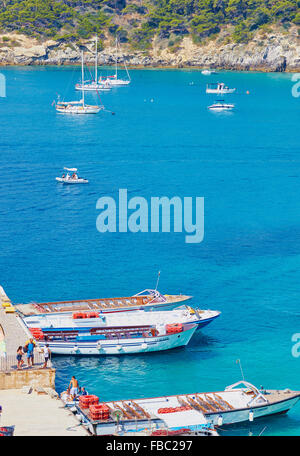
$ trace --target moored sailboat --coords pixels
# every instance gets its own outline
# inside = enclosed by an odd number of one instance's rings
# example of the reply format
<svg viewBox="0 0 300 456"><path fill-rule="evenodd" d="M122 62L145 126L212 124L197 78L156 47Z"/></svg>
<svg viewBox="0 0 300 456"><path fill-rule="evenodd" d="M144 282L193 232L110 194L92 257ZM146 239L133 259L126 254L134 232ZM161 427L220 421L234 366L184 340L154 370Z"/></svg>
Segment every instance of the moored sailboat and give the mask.
<svg viewBox="0 0 300 456"><path fill-rule="evenodd" d="M127 67L125 59L124 61L124 65L127 76L127 79L125 79L119 78L118 71L118 41L116 37L116 59L115 74L104 77L100 77L98 82L104 85L106 84L113 87L120 87L129 85L131 83L131 79Z"/></svg>
<svg viewBox="0 0 300 456"><path fill-rule="evenodd" d="M84 75L83 56L83 51L82 54L81 70L82 76L82 86L81 88L82 96L81 100L77 101L56 101L56 111L60 113L73 114L97 114L101 110L105 108L103 106L93 105L89 105L85 103Z"/></svg>
<svg viewBox="0 0 300 456"><path fill-rule="evenodd" d="M76 84L75 87L76 90L93 91L98 91L96 90L104 91L108 91L111 89L111 85L108 80L106 83L98 82L98 38L96 35L95 46L95 61L94 78L91 80L85 81L83 77L81 82Z"/></svg>

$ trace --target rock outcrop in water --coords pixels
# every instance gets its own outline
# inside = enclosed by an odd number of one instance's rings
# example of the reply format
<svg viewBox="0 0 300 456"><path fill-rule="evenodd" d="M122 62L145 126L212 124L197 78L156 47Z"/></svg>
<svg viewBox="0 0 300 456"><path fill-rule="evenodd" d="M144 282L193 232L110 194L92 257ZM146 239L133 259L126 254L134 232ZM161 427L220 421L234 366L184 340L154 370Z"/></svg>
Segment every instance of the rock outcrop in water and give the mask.
<svg viewBox="0 0 300 456"><path fill-rule="evenodd" d="M264 36L260 31L248 44L227 43L219 37L215 40L211 40L200 46L193 43L190 37L185 37L177 47L170 48L163 42L154 40L152 49L145 51L133 51L124 46L118 55L120 63L125 60L129 66L140 67L206 67L222 69L243 70L278 71L300 71L300 40L297 27L291 28L287 34L272 33ZM85 49L85 63L93 63L94 56L93 52L94 46L93 41L89 40L81 46L73 43L59 42L51 40L40 42L19 34L6 35L8 43L2 43L0 47L0 65L65 65L80 63L81 49ZM110 45L106 45L104 50L99 53L99 64L105 64L109 65L115 63L115 48Z"/></svg>

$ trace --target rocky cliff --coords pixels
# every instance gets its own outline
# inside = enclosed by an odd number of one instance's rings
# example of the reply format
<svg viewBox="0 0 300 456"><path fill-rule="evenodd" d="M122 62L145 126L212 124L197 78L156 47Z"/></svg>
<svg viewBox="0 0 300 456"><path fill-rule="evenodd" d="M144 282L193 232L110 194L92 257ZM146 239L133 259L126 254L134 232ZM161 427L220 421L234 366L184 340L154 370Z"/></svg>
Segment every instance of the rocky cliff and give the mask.
<svg viewBox="0 0 300 456"><path fill-rule="evenodd" d="M125 61L129 66L138 67L193 67L241 70L276 71L300 71L300 40L297 27L291 27L286 34L276 32L266 35L259 31L248 44L228 42L221 36L214 40L210 40L201 45L194 44L190 37L183 38L181 42L171 48L162 41L154 40L152 48L146 51L134 51L124 46L118 53L119 62ZM80 63L81 49L85 51L85 63L93 64L94 54L94 42L90 40L79 45L74 43L58 42L50 40L42 42L19 34L6 34L5 37L0 35L0 65L63 65L76 64ZM104 49L99 52L99 64L115 64L115 48L109 43L105 43Z"/></svg>

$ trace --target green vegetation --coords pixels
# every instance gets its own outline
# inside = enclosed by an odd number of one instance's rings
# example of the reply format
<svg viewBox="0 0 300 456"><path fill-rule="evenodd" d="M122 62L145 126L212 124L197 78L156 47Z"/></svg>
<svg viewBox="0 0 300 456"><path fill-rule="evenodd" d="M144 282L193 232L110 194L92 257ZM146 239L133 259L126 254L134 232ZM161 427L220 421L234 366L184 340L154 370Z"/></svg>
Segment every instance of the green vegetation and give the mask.
<svg viewBox="0 0 300 456"><path fill-rule="evenodd" d="M300 0L117 0L0 0L0 28L2 33L17 32L43 39L49 38L71 42L89 38L97 33L100 38L104 39L118 35L121 42L127 43L134 49L147 49L151 47L153 38L157 37L160 41L166 39L170 47L177 45L185 35L190 35L196 43L216 36L226 28L226 33L225 41L246 42L251 38L257 29L261 29L267 33L268 28L274 24L281 25L286 31L292 24L300 25Z"/></svg>

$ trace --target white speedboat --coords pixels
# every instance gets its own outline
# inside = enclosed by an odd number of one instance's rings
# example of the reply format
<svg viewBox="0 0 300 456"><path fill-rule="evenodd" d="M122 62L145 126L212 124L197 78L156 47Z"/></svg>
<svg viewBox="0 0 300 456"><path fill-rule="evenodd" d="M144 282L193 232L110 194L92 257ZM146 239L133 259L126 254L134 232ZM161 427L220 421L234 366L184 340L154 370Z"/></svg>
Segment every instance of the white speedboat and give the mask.
<svg viewBox="0 0 300 456"><path fill-rule="evenodd" d="M206 93L209 94L230 94L235 92L236 90L236 88L231 88L227 87L224 83L211 83L206 85Z"/></svg>
<svg viewBox="0 0 300 456"><path fill-rule="evenodd" d="M100 356L144 353L167 350L187 345L197 328L197 324L191 325L187 325L179 324L159 325L143 325L116 327L74 329L56 328L44 330L37 328L31 328L31 332L33 336L38 342L39 346L43 348L47 344L52 354L73 355L95 355Z"/></svg>
<svg viewBox="0 0 300 456"><path fill-rule="evenodd" d="M61 177L56 177L56 181L66 184L87 184L88 182L88 180L80 177L76 174L77 172L77 168L70 168L64 167L64 171L65 169L67 172L67 174L64 173ZM70 175L69 176L69 172L71 172L74 174Z"/></svg>
<svg viewBox="0 0 300 456"><path fill-rule="evenodd" d="M85 103L85 92L83 60L83 51L82 54L82 63L81 67L82 75L81 85L82 99L78 101L62 101L58 100L56 103L56 110L58 113L69 114L81 114L79 115L88 114L95 114L99 113L99 111L104 109L104 106L93 105L89 105Z"/></svg>
<svg viewBox="0 0 300 456"><path fill-rule="evenodd" d="M300 391L282 390L260 390L248 382L241 381L227 387L222 391L175 395L171 396L155 397L104 402L95 407L89 404L88 399L80 401L76 406L78 417L94 434L101 435L115 434L121 424L123 432L140 431L151 428L153 433L163 427L173 430L183 428L196 431L200 429L212 429L216 426L252 421L258 418L286 412L298 402L300 397Z"/></svg>
<svg viewBox="0 0 300 456"><path fill-rule="evenodd" d="M223 111L229 111L233 109L234 109L235 105L231 103L225 103L224 101L220 100L209 106L208 107L209 110L216 111L216 112Z"/></svg>

